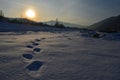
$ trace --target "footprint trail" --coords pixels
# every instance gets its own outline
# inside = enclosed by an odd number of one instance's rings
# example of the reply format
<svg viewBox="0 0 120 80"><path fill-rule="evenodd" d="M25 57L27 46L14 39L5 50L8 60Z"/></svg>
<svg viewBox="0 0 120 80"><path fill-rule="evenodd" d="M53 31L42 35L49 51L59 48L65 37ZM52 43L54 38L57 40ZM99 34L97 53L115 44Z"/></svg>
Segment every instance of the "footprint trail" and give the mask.
<svg viewBox="0 0 120 80"><path fill-rule="evenodd" d="M30 53L22 54L22 57L27 60L27 62L29 62L28 66L25 67L25 69L29 70L29 71L34 71L36 74L38 70L42 67L42 65L45 63L40 61L35 61L33 58L35 57L33 56L34 54L29 54ZM34 41L31 41L29 45L26 45L26 47L32 49L32 53L39 53L41 51L41 48L38 47L39 46L39 43L41 40L44 40L45 38L42 38L42 39L34 39ZM29 72L27 74L29 74ZM32 63L31 60L32 60ZM30 61L30 62L29 61Z"/></svg>

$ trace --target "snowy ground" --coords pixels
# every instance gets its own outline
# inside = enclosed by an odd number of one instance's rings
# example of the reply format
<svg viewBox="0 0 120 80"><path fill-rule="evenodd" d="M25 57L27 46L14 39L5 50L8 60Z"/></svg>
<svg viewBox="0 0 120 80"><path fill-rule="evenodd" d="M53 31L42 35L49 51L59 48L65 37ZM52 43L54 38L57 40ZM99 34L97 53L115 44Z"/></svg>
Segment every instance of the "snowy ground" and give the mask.
<svg viewBox="0 0 120 80"><path fill-rule="evenodd" d="M120 49L119 51L120 45L120 41L110 40L100 39L96 39L88 37L85 37L81 36L82 33L76 31L74 32L39 32L17 33L13 33L7 32L9 33L0 32L0 80L120 80Z"/></svg>

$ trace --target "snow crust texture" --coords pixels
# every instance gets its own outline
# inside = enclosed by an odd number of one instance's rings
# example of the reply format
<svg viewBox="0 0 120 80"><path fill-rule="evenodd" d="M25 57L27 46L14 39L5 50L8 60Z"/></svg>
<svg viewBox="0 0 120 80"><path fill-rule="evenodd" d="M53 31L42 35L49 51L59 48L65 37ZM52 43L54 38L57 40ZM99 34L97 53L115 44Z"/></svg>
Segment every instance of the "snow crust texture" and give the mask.
<svg viewBox="0 0 120 80"><path fill-rule="evenodd" d="M0 32L0 80L120 80L120 52L119 47L120 49L120 43L119 39L115 40L113 39L115 38L110 39L110 36L114 35L119 36L119 34L110 34L101 38L97 38L87 37L81 36L81 35L85 34L78 31L74 31L54 32L34 32L30 31L32 32L21 33L23 32Z"/></svg>

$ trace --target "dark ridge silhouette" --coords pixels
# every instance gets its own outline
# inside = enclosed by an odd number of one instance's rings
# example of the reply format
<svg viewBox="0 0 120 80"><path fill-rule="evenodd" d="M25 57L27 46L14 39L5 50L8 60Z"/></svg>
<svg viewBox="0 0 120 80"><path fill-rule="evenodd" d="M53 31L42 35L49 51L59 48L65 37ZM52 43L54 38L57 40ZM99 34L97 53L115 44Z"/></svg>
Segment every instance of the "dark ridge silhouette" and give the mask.
<svg viewBox="0 0 120 80"><path fill-rule="evenodd" d="M41 31L51 31L49 32L56 31L71 31L76 30L74 31L79 30L83 29L81 28L79 28L74 26L70 27L71 26L65 26L64 23L61 23L57 22L53 25L48 24L45 22L37 22L24 18L11 18L5 17L3 12L4 11L0 10L0 32L21 32L32 31L36 32ZM12 24L13 23L15 24Z"/></svg>
<svg viewBox="0 0 120 80"><path fill-rule="evenodd" d="M39 22L35 22L24 18L8 18L4 17L3 19L0 19L0 32L21 32L32 31L36 32L41 31L45 31L49 32L56 31L74 31L72 30L77 31L82 29L74 27L73 28L69 27L66 27L61 24L57 26L54 26Z"/></svg>
<svg viewBox="0 0 120 80"><path fill-rule="evenodd" d="M92 25L88 27L88 29L100 31L105 32L116 32L120 31L120 15L118 16L116 16L108 18L99 22Z"/></svg>
<svg viewBox="0 0 120 80"><path fill-rule="evenodd" d="M80 25L72 23L67 22L59 21L59 24L62 24L66 27L72 27L81 28L85 28L87 26L81 25ZM47 24L50 25L55 25L56 23L56 21L54 20L49 20L51 21L42 22Z"/></svg>

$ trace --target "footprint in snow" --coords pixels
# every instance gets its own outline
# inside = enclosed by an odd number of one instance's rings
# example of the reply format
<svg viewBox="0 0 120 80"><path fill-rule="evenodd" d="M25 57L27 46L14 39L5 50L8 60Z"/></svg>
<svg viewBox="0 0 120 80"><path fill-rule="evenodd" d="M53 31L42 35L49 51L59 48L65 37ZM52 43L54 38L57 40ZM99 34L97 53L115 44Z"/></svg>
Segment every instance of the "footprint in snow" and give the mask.
<svg viewBox="0 0 120 80"><path fill-rule="evenodd" d="M25 47L29 48L33 48L33 46L32 45L28 45Z"/></svg>
<svg viewBox="0 0 120 80"><path fill-rule="evenodd" d="M31 54L22 54L22 61L26 63L29 63L33 61L33 55Z"/></svg>
<svg viewBox="0 0 120 80"><path fill-rule="evenodd" d="M72 40L72 38L67 38L68 40Z"/></svg>
<svg viewBox="0 0 120 80"><path fill-rule="evenodd" d="M34 48L33 51L36 52L40 52L42 50L39 48Z"/></svg>
<svg viewBox="0 0 120 80"><path fill-rule="evenodd" d="M35 42L39 42L46 39L47 38L43 38L39 39L35 39Z"/></svg>
<svg viewBox="0 0 120 80"><path fill-rule="evenodd" d="M34 46L38 46L40 44L35 42L31 44Z"/></svg>
<svg viewBox="0 0 120 80"><path fill-rule="evenodd" d="M36 42L40 42L42 40L39 39L35 39Z"/></svg>
<svg viewBox="0 0 120 80"><path fill-rule="evenodd" d="M47 38L41 38L41 40L45 40Z"/></svg>
<svg viewBox="0 0 120 80"><path fill-rule="evenodd" d="M34 43L34 41L29 42L32 43Z"/></svg>
<svg viewBox="0 0 120 80"><path fill-rule="evenodd" d="M35 61L33 62L26 67L26 69L28 69L30 71L38 71L44 63L40 61Z"/></svg>
<svg viewBox="0 0 120 80"><path fill-rule="evenodd" d="M32 59L33 57L33 55L31 54L23 54L22 56L27 59Z"/></svg>

